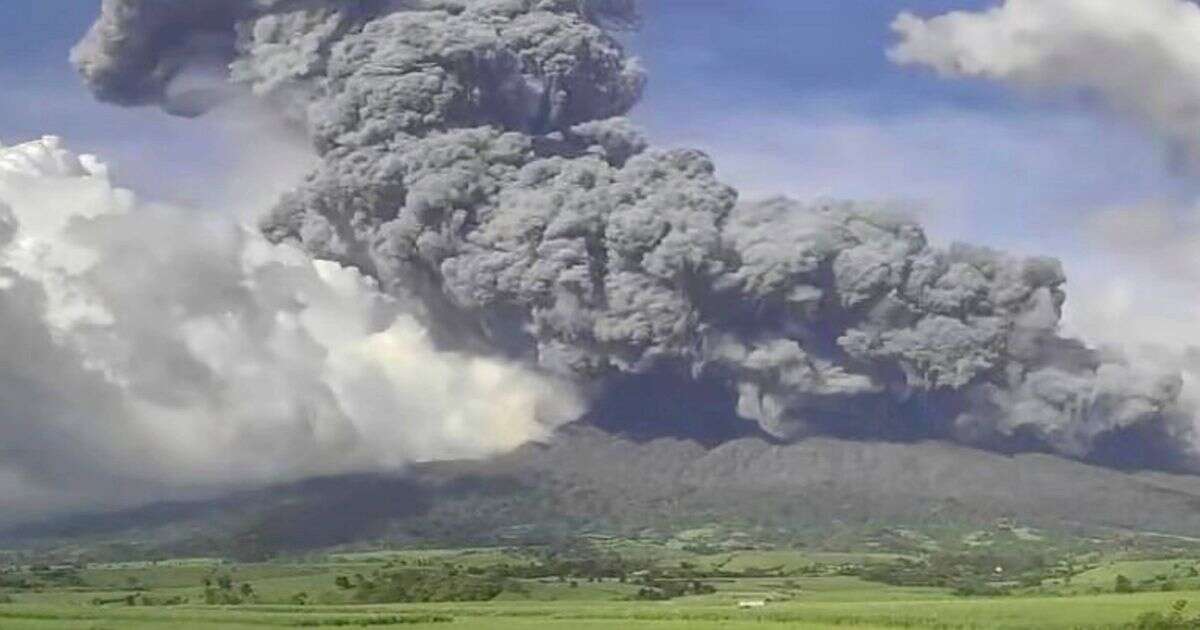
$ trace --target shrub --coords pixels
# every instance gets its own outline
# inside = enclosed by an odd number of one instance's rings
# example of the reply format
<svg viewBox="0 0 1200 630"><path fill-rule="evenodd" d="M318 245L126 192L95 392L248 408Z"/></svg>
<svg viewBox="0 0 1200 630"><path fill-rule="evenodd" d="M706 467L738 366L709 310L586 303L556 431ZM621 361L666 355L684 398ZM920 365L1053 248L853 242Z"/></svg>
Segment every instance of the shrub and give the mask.
<svg viewBox="0 0 1200 630"><path fill-rule="evenodd" d="M1126 626L1132 630L1194 630L1200 627L1200 617L1186 618L1184 612L1187 606L1187 602L1183 600L1178 600L1171 607L1170 611L1166 614L1155 612L1146 613L1141 615L1131 624Z"/></svg>
<svg viewBox="0 0 1200 630"><path fill-rule="evenodd" d="M955 594L961 596L976 596L987 597L1004 596L1009 594L1008 588L987 583L977 578L971 578L957 581L952 584Z"/></svg>
<svg viewBox="0 0 1200 630"><path fill-rule="evenodd" d="M688 595L698 595L715 593L717 589L713 585L694 580L689 581L649 581L646 586L640 589L633 599L655 601L667 600Z"/></svg>
<svg viewBox="0 0 1200 630"><path fill-rule="evenodd" d="M485 578L461 574L455 571L440 572L419 570L407 570L390 573L377 573L369 579L365 578L358 579L355 588L355 600L366 603L458 602L475 601L489 601L505 590L505 581L497 578Z"/></svg>
<svg viewBox="0 0 1200 630"><path fill-rule="evenodd" d="M1136 591L1131 580L1126 576L1122 574L1116 576L1114 589L1116 593L1132 593Z"/></svg>

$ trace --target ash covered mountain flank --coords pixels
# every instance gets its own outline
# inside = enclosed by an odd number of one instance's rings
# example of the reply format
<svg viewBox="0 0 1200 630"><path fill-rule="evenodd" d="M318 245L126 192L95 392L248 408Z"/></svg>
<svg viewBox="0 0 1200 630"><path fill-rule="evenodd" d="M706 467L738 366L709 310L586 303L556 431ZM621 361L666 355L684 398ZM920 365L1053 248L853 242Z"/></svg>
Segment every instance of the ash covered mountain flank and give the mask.
<svg viewBox="0 0 1200 630"><path fill-rule="evenodd" d="M615 418L662 397L717 396L731 423L747 421L782 442L816 434L870 438L942 438L1001 451L1042 450L1107 464L1135 467L1192 467L1192 411L1180 403L1181 378L1103 354L1059 333L1066 280L1058 261L1020 258L977 246L931 247L920 226L883 208L847 202L740 201L736 191L721 182L709 157L697 151L653 149L624 116L639 100L646 76L613 32L639 20L633 0L104 0L102 16L72 55L87 84L102 100L131 105L158 104L174 114L197 115L245 93L267 101L309 135L321 164L260 221L271 241L297 243L314 256L350 265L375 278L388 293L414 304L441 344L463 351L504 356L574 380ZM633 382L650 400L613 400ZM686 417L675 432L690 433Z"/></svg>
<svg viewBox="0 0 1200 630"><path fill-rule="evenodd" d="M546 444L531 444L485 461L447 461L416 465L403 476L374 475L317 479L229 495L212 501L162 503L126 511L51 519L0 531L0 541L11 548L91 545L99 549L107 541L145 540L143 550L180 555L217 553L258 558L279 553L382 540L433 545L543 543L586 533L607 532L615 535L660 536L717 523L771 537L819 542L878 532L881 525L941 535L992 526L999 519L1016 521L1071 540L1135 533L1159 540L1191 540L1200 524L1200 488L1195 477L1148 472L1130 474L1043 454L1000 455L937 441L902 444L814 437L795 444L770 444L755 438L733 439L712 448L670 437L637 443L585 425L561 428Z"/></svg>

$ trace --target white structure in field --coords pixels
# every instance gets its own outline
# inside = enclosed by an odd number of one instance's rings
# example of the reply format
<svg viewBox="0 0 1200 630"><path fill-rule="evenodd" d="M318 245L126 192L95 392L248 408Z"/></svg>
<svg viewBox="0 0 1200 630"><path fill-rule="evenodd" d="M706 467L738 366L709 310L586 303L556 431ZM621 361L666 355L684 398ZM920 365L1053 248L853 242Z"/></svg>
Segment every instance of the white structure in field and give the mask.
<svg viewBox="0 0 1200 630"><path fill-rule="evenodd" d="M766 606L766 600L742 600L744 601L739 601L738 606L741 609L746 609L761 608Z"/></svg>

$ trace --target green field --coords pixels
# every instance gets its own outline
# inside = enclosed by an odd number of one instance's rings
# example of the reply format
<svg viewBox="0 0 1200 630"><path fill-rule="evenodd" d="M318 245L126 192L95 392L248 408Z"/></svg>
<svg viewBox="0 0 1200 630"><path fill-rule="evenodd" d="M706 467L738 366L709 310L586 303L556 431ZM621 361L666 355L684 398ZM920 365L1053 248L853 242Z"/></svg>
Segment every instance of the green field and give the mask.
<svg viewBox="0 0 1200 630"><path fill-rule="evenodd" d="M1012 597L1000 599L951 599L918 592L909 600L894 592L877 599L870 589L852 588L846 593L831 589L794 601L771 603L761 610L738 610L733 600L718 598L685 599L666 603L576 600L562 599L552 603L491 602L483 605L442 605L428 604L355 608L340 606L271 607L256 606L222 607L190 606L131 608L102 608L76 604L42 605L10 604L0 609L0 629L41 629L74 628L105 629L313 627L392 625L415 628L460 628L563 629L587 627L651 628L655 629L780 627L785 628L1006 628L1122 628L1146 611L1165 610L1172 602L1182 599L1200 602L1200 598L1178 593L1155 593L1068 597Z"/></svg>
<svg viewBox="0 0 1200 630"><path fill-rule="evenodd" d="M662 585L683 571L703 577L706 592L644 602L637 595L646 589L646 570L618 579L562 575L505 579L503 590L483 601L366 604L347 583L362 583L393 569L442 576L485 575L496 567L535 566L538 556L526 550L502 549L343 552L305 561L236 564L202 559L162 562L56 567L12 566L1 572L0 627L5 630L183 630L282 627L378 627L543 630L586 628L654 629L827 628L1049 629L1128 628L1145 612L1167 612L1174 603L1185 600L1189 613L1200 612L1200 582L1192 575L1197 564L1190 558L1160 560L1092 556L1066 579L1045 580L1039 585L1014 586L1002 596L964 596L948 587L889 585L845 574L872 563L896 561L896 554L822 553L775 549L752 549L712 554L690 554L673 546L613 540L592 545L590 553L624 553L650 559ZM235 604L206 602L206 592L220 589L245 595ZM1125 576L1138 592L1113 593L1117 575ZM762 601L764 606L748 609L738 607L743 601Z"/></svg>

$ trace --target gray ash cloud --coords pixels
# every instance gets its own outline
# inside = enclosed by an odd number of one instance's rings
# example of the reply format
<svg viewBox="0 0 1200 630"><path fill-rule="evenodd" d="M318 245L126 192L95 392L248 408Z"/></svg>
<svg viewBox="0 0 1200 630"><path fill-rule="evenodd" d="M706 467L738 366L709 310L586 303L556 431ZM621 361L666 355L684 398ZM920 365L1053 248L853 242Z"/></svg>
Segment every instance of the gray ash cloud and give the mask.
<svg viewBox="0 0 1200 630"><path fill-rule="evenodd" d="M637 22L633 0L232 0L199 4L188 0L104 0L103 15L72 57L97 97L123 104L159 103L170 111L198 114L236 91L251 91L308 131L322 163L261 221L269 239L299 243L314 256L353 265L377 279L389 293L418 301L442 344L513 357L602 391L613 380L672 377L723 387L736 414L783 441L818 433L867 437L941 437L1001 450L1046 449L1073 457L1129 466L1173 466L1191 453L1191 411L1180 402L1180 375L1131 364L1058 334L1066 279L1057 260L1014 256L973 246L932 247L918 224L873 206L840 202L803 203L784 199L747 203L717 178L712 160L698 151L652 149L624 116L639 100L645 74L611 31Z"/></svg>

